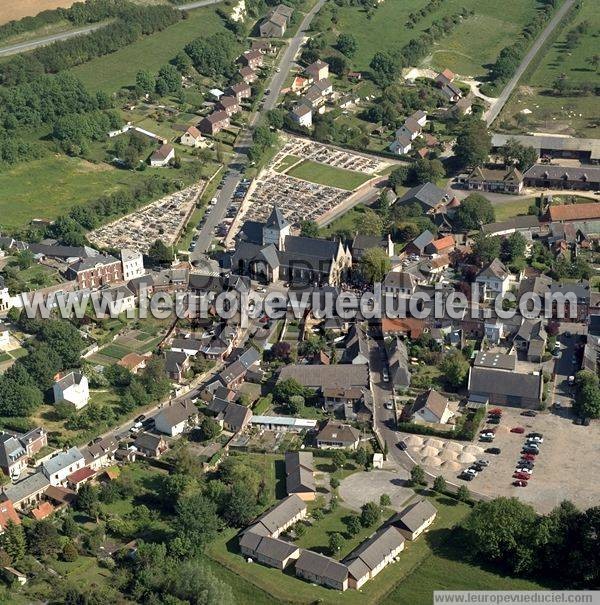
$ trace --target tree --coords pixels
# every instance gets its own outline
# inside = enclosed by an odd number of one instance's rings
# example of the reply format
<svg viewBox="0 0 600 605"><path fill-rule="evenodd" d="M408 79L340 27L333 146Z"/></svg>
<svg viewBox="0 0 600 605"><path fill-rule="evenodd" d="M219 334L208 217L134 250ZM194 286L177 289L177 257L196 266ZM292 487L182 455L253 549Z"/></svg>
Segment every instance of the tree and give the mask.
<svg viewBox="0 0 600 605"><path fill-rule="evenodd" d="M359 270L364 280L370 284L382 282L386 275L391 269L391 260L384 249L378 247L365 250L360 261Z"/></svg>
<svg viewBox="0 0 600 605"><path fill-rule="evenodd" d="M339 479L337 477L333 476L330 479L330 485L333 490L337 489L339 487L340 483Z"/></svg>
<svg viewBox="0 0 600 605"><path fill-rule="evenodd" d="M366 209L363 214L355 219L355 229L364 235L381 236L383 231L383 221L372 209Z"/></svg>
<svg viewBox="0 0 600 605"><path fill-rule="evenodd" d="M422 485L426 483L425 473L422 467L416 464L410 471L410 483L413 487L415 486Z"/></svg>
<svg viewBox="0 0 600 605"><path fill-rule="evenodd" d="M290 343L286 341L279 341L274 344L271 349L271 353L274 358L285 362L289 362L292 351Z"/></svg>
<svg viewBox="0 0 600 605"><path fill-rule="evenodd" d="M215 439L221 432L221 428L219 424L213 419L209 417L204 417L200 425L201 435L202 433L202 439L208 441Z"/></svg>
<svg viewBox="0 0 600 605"><path fill-rule="evenodd" d="M380 508L378 504L374 502L366 502L361 508L361 515L360 519L363 527L370 527L374 525L379 521L381 513Z"/></svg>
<svg viewBox="0 0 600 605"><path fill-rule="evenodd" d="M498 236L487 236L482 232L478 232L473 238L474 243L472 249L476 262L483 264L488 264L493 260L500 256L501 248L501 238Z"/></svg>
<svg viewBox="0 0 600 605"><path fill-rule="evenodd" d="M577 373L576 378L576 394L574 406L574 410L582 417L587 418L600 418L600 387L598 378L594 373L584 370Z"/></svg>
<svg viewBox="0 0 600 605"><path fill-rule="evenodd" d="M346 525L347 525L348 533L352 536L357 535L361 530L362 526L361 517L356 515L352 515L348 517Z"/></svg>
<svg viewBox="0 0 600 605"><path fill-rule="evenodd" d="M76 505L77 509L84 512L89 516L93 518L97 517L99 513L99 494L97 488L88 483L82 485L77 494L77 498Z"/></svg>
<svg viewBox="0 0 600 605"><path fill-rule="evenodd" d="M144 70L139 70L136 75L136 90L138 94L145 94L149 93L153 91L155 87L155 80L153 76L148 71Z"/></svg>
<svg viewBox="0 0 600 605"><path fill-rule="evenodd" d="M381 87L383 88L390 85L396 78L399 74L400 70L400 66L394 55L387 52L379 51L374 56L369 65L372 71L373 80Z"/></svg>
<svg viewBox="0 0 600 605"><path fill-rule="evenodd" d="M182 498L176 505L176 513L175 526L177 535L191 552L197 554L201 553L205 545L214 539L219 528L219 520L217 516L215 503L209 500L201 494L193 494Z"/></svg>
<svg viewBox="0 0 600 605"><path fill-rule="evenodd" d="M173 248L165 245L161 240L156 240L150 247L148 251L148 256L150 260L158 264L169 264L174 260L174 255Z"/></svg>
<svg viewBox="0 0 600 605"><path fill-rule="evenodd" d="M340 469L344 467L346 463L347 459L346 453L343 450L337 449L333 452L331 459L333 464L336 469Z"/></svg>
<svg viewBox="0 0 600 605"><path fill-rule="evenodd" d="M519 170L523 171L526 170L536 163L538 156L537 151L532 147L523 145L515 139L510 138L503 148L503 158L506 164L515 164Z"/></svg>
<svg viewBox="0 0 600 605"><path fill-rule="evenodd" d="M289 378L279 382L275 386L273 390L273 397L275 401L282 404L287 403L292 396L296 395L305 396L307 390L298 381L293 378Z"/></svg>
<svg viewBox="0 0 600 605"><path fill-rule="evenodd" d="M224 513L225 520L231 525L235 527L243 527L249 524L256 515L256 502L252 494L247 490L243 484L235 484L225 506Z"/></svg>
<svg viewBox="0 0 600 605"><path fill-rule="evenodd" d="M0 544L11 560L12 564L17 564L22 560L26 553L26 544L25 533L23 527L14 523L12 520L9 520L4 531L0 536Z"/></svg>
<svg viewBox="0 0 600 605"><path fill-rule="evenodd" d="M462 485L458 488L457 493L457 499L463 502L467 502L471 499L471 495L469 490L467 486L466 485Z"/></svg>
<svg viewBox="0 0 600 605"><path fill-rule="evenodd" d="M70 540L63 545L61 557L63 561L68 562L72 562L76 561L79 555L77 548L73 542Z"/></svg>
<svg viewBox="0 0 600 605"><path fill-rule="evenodd" d="M495 214L494 209L489 200L480 194L472 193L463 200L460 205L455 214L455 224L460 228L466 230L471 230L480 229L481 225L493 222L495 219Z"/></svg>
<svg viewBox="0 0 600 605"><path fill-rule="evenodd" d="M595 54L586 59L588 64L590 64L597 72L600 65L600 54Z"/></svg>
<svg viewBox="0 0 600 605"><path fill-rule="evenodd" d="M338 36L337 40L336 45L337 50L351 59L355 55L358 48L358 44L355 37L351 34L342 33Z"/></svg>
<svg viewBox="0 0 600 605"><path fill-rule="evenodd" d="M440 365L440 368L444 375L445 380L454 388L461 388L464 384L470 367L467 361L459 350L452 350L445 355Z"/></svg>
<svg viewBox="0 0 600 605"><path fill-rule="evenodd" d="M301 236L304 237L317 238L319 235L319 228L317 223L313 220L304 220L300 222L301 232Z"/></svg>
<svg viewBox="0 0 600 605"><path fill-rule="evenodd" d="M27 528L26 535L27 539L28 551L35 556L52 556L59 552L61 546L61 542L57 530L52 521L45 519L46 520L37 521Z"/></svg>
<svg viewBox="0 0 600 605"><path fill-rule="evenodd" d="M443 165L440 160L437 159L431 160L424 158L416 160L409 171L409 178L412 183L416 185L420 184L424 184L428 182L436 182L445 176L445 171Z"/></svg>
<svg viewBox="0 0 600 605"><path fill-rule="evenodd" d="M359 447L356 451L354 456L357 463L358 464L363 467L366 467L369 462L369 455L367 451L364 447Z"/></svg>
<svg viewBox="0 0 600 605"><path fill-rule="evenodd" d="M391 188L395 190L406 183L408 178L409 170L408 166L400 166L394 169L388 176L388 184Z"/></svg>
<svg viewBox="0 0 600 605"><path fill-rule="evenodd" d="M289 398L287 406L289 413L293 415L297 415L301 413L303 409L305 404L305 400L303 396L299 395L294 395Z"/></svg>
<svg viewBox="0 0 600 605"><path fill-rule="evenodd" d="M441 493L445 492L447 488L446 480L442 475L436 477L433 484L433 488L436 492Z"/></svg>
<svg viewBox="0 0 600 605"><path fill-rule="evenodd" d="M502 252L502 260L506 262L514 262L520 259L524 258L527 246L527 241L521 233L515 232L508 237L502 240L501 248Z"/></svg>
<svg viewBox="0 0 600 605"><path fill-rule="evenodd" d="M230 587L218 578L198 560L187 560L182 562L174 571L172 579L169 583L170 587L169 592L177 598L179 603L183 602L198 605L235 605L236 601Z"/></svg>
<svg viewBox="0 0 600 605"><path fill-rule="evenodd" d="M380 495L380 505L383 507L387 507L391 505L391 499L389 495L385 493Z"/></svg>
<svg viewBox="0 0 600 605"><path fill-rule="evenodd" d="M156 92L161 95L172 93L175 93L181 90L181 74L174 65L169 64L160 68L156 81Z"/></svg>
<svg viewBox="0 0 600 605"><path fill-rule="evenodd" d="M465 120L460 129L454 148L454 153L457 160L461 167L475 167L483 164L487 161L491 148L491 136L484 122L478 119L473 118Z"/></svg>
<svg viewBox="0 0 600 605"><path fill-rule="evenodd" d="M337 532L332 532L329 537L329 551L332 556L339 552L343 546L345 541L342 535Z"/></svg>

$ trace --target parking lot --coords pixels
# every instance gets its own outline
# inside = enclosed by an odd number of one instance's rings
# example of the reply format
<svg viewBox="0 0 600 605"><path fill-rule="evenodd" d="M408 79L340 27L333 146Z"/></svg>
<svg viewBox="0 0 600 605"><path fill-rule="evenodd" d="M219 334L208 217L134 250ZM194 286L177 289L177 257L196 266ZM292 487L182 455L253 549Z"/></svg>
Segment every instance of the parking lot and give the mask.
<svg viewBox="0 0 600 605"><path fill-rule="evenodd" d="M596 505L600 499L600 486L595 479L600 473L600 458L598 454L600 439L600 424L596 422L587 427L575 425L568 411L560 409L557 413L544 411L533 418L521 416L522 409L503 407L502 421L497 427L496 436L493 443L485 446L501 448L501 455L483 454L482 457L490 461L490 465L473 480L464 484L475 491L492 496L514 496L533 505L539 512L546 513L565 499L569 499L582 509ZM526 487L513 487L513 475L526 435L531 432L543 433L544 442L540 446L540 454L536 457L532 476ZM510 432L513 427L521 427L525 429L524 435ZM461 485L462 481L451 475L445 478Z"/></svg>

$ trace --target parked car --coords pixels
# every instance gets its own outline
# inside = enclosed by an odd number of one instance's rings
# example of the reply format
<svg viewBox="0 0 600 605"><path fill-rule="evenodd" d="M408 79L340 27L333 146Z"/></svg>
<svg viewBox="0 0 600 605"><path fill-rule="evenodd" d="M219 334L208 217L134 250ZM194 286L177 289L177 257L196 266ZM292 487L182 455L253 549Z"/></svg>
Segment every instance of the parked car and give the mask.
<svg viewBox="0 0 600 605"><path fill-rule="evenodd" d="M500 424L501 418L502 417L496 416L492 416L488 418L487 422L490 424L496 424L496 425Z"/></svg>
<svg viewBox="0 0 600 605"><path fill-rule="evenodd" d="M484 459L479 459L481 460L477 460L476 464L477 464L481 466L485 467L489 466L489 461Z"/></svg>
<svg viewBox="0 0 600 605"><path fill-rule="evenodd" d="M487 435L481 435L479 439L480 442L489 443L493 442L494 438L494 436L493 434L489 434Z"/></svg>
<svg viewBox="0 0 600 605"><path fill-rule="evenodd" d="M527 454L535 454L535 455L539 454L539 450L540 449L535 446L529 445L525 445L522 450L522 453Z"/></svg>
<svg viewBox="0 0 600 605"><path fill-rule="evenodd" d="M529 483L525 480L524 480L520 479L522 480L517 480L513 482L513 486L518 487L526 487L528 484Z"/></svg>
<svg viewBox="0 0 600 605"><path fill-rule="evenodd" d="M521 413L522 416L531 417L535 417L537 414L537 412L533 410L526 410L522 412Z"/></svg>
<svg viewBox="0 0 600 605"><path fill-rule="evenodd" d="M535 466L534 463L526 460L521 460L515 465L519 468L524 468L533 470L534 466Z"/></svg>
<svg viewBox="0 0 600 605"><path fill-rule="evenodd" d="M472 476L477 476L478 472L477 469L472 468L474 467L468 467L464 472L464 473L474 475Z"/></svg>
<svg viewBox="0 0 600 605"><path fill-rule="evenodd" d="M502 409L498 408L494 408L488 412L489 415L496 416L502 416L503 412Z"/></svg>
<svg viewBox="0 0 600 605"><path fill-rule="evenodd" d="M516 472L528 474L526 475L532 475L533 469L531 469L527 467L520 467L516 469Z"/></svg>
<svg viewBox="0 0 600 605"><path fill-rule="evenodd" d="M525 453L527 454L522 454L522 457L524 460L533 461L537 458L536 457L534 454L529 454Z"/></svg>
<svg viewBox="0 0 600 605"><path fill-rule="evenodd" d="M527 438L534 438L538 437L539 438L543 438L543 434L538 432L531 432L526 435Z"/></svg>
<svg viewBox="0 0 600 605"><path fill-rule="evenodd" d="M144 420L147 417L143 414L135 418L134 422L140 422Z"/></svg>
<svg viewBox="0 0 600 605"><path fill-rule="evenodd" d="M459 478L464 480L467 481L471 481L474 479L474 475L467 473L461 473L459 476Z"/></svg>
<svg viewBox="0 0 600 605"><path fill-rule="evenodd" d="M523 427L514 427L509 431L512 433L523 434L525 430Z"/></svg>
<svg viewBox="0 0 600 605"><path fill-rule="evenodd" d="M398 448L401 450L406 450L407 446L407 444L403 441L401 441L397 443Z"/></svg>
<svg viewBox="0 0 600 605"><path fill-rule="evenodd" d="M529 478L530 478L528 474L521 472L516 472L513 474L513 478L523 480L529 480Z"/></svg>
<svg viewBox="0 0 600 605"><path fill-rule="evenodd" d="M573 386L575 382L575 376L572 375L568 377L568 382L569 386Z"/></svg>
<svg viewBox="0 0 600 605"><path fill-rule="evenodd" d="M388 410L393 410L394 408L394 402L390 400L390 401L385 402L384 407Z"/></svg>
<svg viewBox="0 0 600 605"><path fill-rule="evenodd" d="M493 447L485 449L485 453L498 455L501 454L501 448Z"/></svg>
<svg viewBox="0 0 600 605"><path fill-rule="evenodd" d="M382 378L384 382L389 382L389 374L387 370L388 369L383 369L382 374Z"/></svg>

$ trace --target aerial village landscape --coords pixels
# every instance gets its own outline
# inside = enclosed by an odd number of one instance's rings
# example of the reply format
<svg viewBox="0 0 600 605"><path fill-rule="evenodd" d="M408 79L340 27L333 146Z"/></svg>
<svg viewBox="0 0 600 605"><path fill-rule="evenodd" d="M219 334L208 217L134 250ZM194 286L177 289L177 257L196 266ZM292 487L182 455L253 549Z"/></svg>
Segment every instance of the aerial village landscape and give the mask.
<svg viewBox="0 0 600 605"><path fill-rule="evenodd" d="M0 9L0 604L157 605L311 604L428 605L449 591L555 592L600 590L600 77L600 14L591 0L286 0L25 0Z"/></svg>

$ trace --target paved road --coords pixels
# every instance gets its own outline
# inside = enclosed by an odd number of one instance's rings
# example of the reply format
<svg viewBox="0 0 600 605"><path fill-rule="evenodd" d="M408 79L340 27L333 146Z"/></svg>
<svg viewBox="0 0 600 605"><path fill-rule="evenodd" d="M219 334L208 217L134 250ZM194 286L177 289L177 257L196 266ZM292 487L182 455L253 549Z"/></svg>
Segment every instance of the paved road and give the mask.
<svg viewBox="0 0 600 605"><path fill-rule="evenodd" d="M310 12L306 14L298 29L297 33L289 42L267 86L268 94L264 94L262 108L250 117L248 126L238 137L236 141L235 154L228 173L223 182L223 186L217 197L217 203L209 210L204 226L200 231L195 251L189 255L192 262L197 261L201 255L209 250L214 234L214 228L223 220L235 190L241 181L247 161L247 154L252 142L252 133L260 118L261 114L274 108L288 73L297 54L312 20L326 0L319 0Z"/></svg>
<svg viewBox="0 0 600 605"><path fill-rule="evenodd" d="M16 44L0 48L0 56L7 56L29 51L41 46L47 45L57 41L64 40L77 36L87 34L100 28L105 26L107 23L96 23L77 29L55 34ZM179 10L187 10L215 4L222 2L224 0L201 0L193 2L175 7Z"/></svg>
<svg viewBox="0 0 600 605"><path fill-rule="evenodd" d="M540 35L524 58L513 76L506 85L495 104L489 109L485 116L486 123L489 127L498 116L521 77L533 59L564 16L567 12L572 7L576 0L566 0L564 4L560 7L546 27Z"/></svg>

